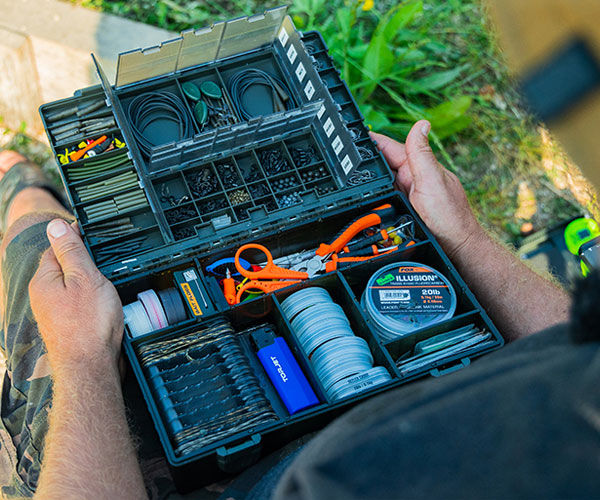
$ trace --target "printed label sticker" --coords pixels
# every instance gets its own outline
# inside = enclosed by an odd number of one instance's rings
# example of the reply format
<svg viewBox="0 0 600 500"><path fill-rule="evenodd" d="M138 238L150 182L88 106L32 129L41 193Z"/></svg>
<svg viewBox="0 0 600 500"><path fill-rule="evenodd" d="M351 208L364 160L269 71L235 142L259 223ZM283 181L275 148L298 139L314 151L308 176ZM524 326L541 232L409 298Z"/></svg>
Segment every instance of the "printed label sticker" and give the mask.
<svg viewBox="0 0 600 500"><path fill-rule="evenodd" d="M325 105L322 104L317 113L318 120L319 119L321 119L326 110Z"/></svg>
<svg viewBox="0 0 600 500"><path fill-rule="evenodd" d="M186 299L190 307L193 312L194 316L201 316L203 315L202 311L190 286L188 283L181 283L180 285L184 293Z"/></svg>
<svg viewBox="0 0 600 500"><path fill-rule="evenodd" d="M347 154L341 162L341 165L343 170L345 174L347 174L351 171L353 167L353 163L351 159L350 159L348 155Z"/></svg>
<svg viewBox="0 0 600 500"><path fill-rule="evenodd" d="M306 74L306 70L303 64L300 62L295 72L297 77L300 82L302 82Z"/></svg>
<svg viewBox="0 0 600 500"><path fill-rule="evenodd" d="M192 269L185 271L183 274L185 280L189 282L189 281L193 281L198 280L198 277L194 269Z"/></svg>
<svg viewBox="0 0 600 500"><path fill-rule="evenodd" d="M343 148L343 144L339 136L336 136L336 137L332 143L332 146L335 152L338 157Z"/></svg>
<svg viewBox="0 0 600 500"><path fill-rule="evenodd" d="M297 55L297 52L294 45L291 45L288 50L287 52L287 56L291 64L292 63L293 64L296 59Z"/></svg>
<svg viewBox="0 0 600 500"><path fill-rule="evenodd" d="M278 37L282 45L285 46L288 40L289 40L289 36L285 28L286 27L282 27Z"/></svg>
<svg viewBox="0 0 600 500"><path fill-rule="evenodd" d="M332 118L328 118L324 124L323 126L326 134L328 138L331 136L335 129L335 127L331 119Z"/></svg>
<svg viewBox="0 0 600 500"><path fill-rule="evenodd" d="M309 80L304 89L304 90L306 97L310 100L313 96L315 92L315 89L311 81Z"/></svg>

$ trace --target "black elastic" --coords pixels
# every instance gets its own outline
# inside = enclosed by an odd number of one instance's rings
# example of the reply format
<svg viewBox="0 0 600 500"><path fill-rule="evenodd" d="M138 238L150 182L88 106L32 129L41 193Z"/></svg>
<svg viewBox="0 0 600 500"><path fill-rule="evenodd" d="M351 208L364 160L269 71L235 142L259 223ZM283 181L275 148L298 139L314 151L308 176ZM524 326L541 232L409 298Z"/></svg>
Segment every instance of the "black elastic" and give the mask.
<svg viewBox="0 0 600 500"><path fill-rule="evenodd" d="M229 81L229 89L232 101L242 119L248 120L254 116L243 106L243 99L245 94L249 88L255 85L260 85L268 87L271 91L273 98L278 97L281 102L284 103L287 110L293 109L294 105L289 88L280 80L264 71L254 68L242 70L234 74ZM288 98L284 99L281 94L282 90Z"/></svg>
<svg viewBox="0 0 600 500"><path fill-rule="evenodd" d="M171 325L184 321L187 317L184 304L180 294L176 288L167 288L169 289L159 290L158 293L159 298L167 317L168 324Z"/></svg>
<svg viewBox="0 0 600 500"><path fill-rule="evenodd" d="M190 138L194 135L194 127L192 119L184 103L175 95L169 92L163 91L156 92L150 92L136 96L130 103L127 111L128 117L133 133L142 153L147 157L149 157L153 148L159 145L152 142L144 136L144 132L151 123L157 120L167 120L178 124L179 128L177 141Z"/></svg>

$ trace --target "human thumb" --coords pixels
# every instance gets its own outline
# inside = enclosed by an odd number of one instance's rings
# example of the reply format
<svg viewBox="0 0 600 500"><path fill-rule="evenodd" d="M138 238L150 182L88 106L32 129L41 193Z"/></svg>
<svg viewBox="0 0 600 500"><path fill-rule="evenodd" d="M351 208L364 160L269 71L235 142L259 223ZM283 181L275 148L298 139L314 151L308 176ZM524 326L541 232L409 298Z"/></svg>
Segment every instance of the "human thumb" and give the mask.
<svg viewBox="0 0 600 500"><path fill-rule="evenodd" d="M431 179L434 175L439 175L440 171L440 167L435 156L432 151L428 139L428 135L432 125L427 120L420 120L412 128L407 137L406 144L406 151L409 167L411 171L415 185L416 186Z"/></svg>
<svg viewBox="0 0 600 500"><path fill-rule="evenodd" d="M61 267L65 277L70 274L79 274L82 272L94 270L95 267L79 235L75 231L68 223L61 219L54 219L47 225L47 235L57 260Z"/></svg>

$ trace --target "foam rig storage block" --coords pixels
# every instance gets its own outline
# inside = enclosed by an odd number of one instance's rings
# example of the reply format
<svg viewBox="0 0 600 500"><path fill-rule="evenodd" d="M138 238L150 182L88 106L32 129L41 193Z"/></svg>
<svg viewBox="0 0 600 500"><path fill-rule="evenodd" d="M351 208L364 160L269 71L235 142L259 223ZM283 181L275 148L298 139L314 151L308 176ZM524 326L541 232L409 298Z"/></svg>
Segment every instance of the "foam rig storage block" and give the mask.
<svg viewBox="0 0 600 500"><path fill-rule="evenodd" d="M418 378L441 375L469 365L472 360L503 345L502 336L404 195L393 189L393 173L371 139L363 117L318 31L298 33L284 6L255 16L238 18L187 32L158 46L120 53L114 85L94 58L101 85L80 90L72 97L43 105L40 110L83 241L101 272L115 285L125 307L124 349L178 487L183 491L239 471L296 437L319 429L353 405ZM247 288L243 275L262 269L268 260L261 248L270 250L277 266L301 273L297 280L266 279L266 289ZM346 229L355 232L347 244L335 245ZM299 264L309 266L312 274L297 271ZM255 244L241 255L235 255L247 243Z"/></svg>

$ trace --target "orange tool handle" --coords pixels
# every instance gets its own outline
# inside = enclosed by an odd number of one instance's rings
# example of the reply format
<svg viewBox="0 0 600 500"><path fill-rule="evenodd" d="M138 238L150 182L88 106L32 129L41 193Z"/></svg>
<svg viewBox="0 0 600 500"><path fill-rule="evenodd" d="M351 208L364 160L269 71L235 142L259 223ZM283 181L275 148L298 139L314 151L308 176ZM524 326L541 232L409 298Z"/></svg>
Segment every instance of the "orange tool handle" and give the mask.
<svg viewBox="0 0 600 500"><path fill-rule="evenodd" d="M89 144L84 148L73 153L71 153L70 158L72 162L75 162L82 158L89 150L102 143L106 140L107 140L107 136L103 136L101 137L95 141Z"/></svg>
<svg viewBox="0 0 600 500"><path fill-rule="evenodd" d="M321 244L319 248L316 252L317 255L324 257L334 253L339 253L357 234L366 229L373 226L378 226L383 223L383 219L391 218L395 213L394 207L390 204L385 204L373 209L370 213L358 218L349 224L335 240L329 245L325 244Z"/></svg>
<svg viewBox="0 0 600 500"><path fill-rule="evenodd" d="M398 248L393 248L395 249L380 252L376 255L367 256L363 257L338 257L336 254L332 255L332 260L326 263L326 272L330 272L335 271L338 267L338 263L348 263L361 262L369 260L375 257L392 253L398 250Z"/></svg>
<svg viewBox="0 0 600 500"><path fill-rule="evenodd" d="M309 279L308 273L279 267L274 264L272 255L268 249L263 245L251 243L244 245L237 250L234 261L237 271L242 275L252 280L265 279L295 279L300 280ZM240 264L239 260L242 253L249 249L255 249L259 250L265 254L267 263L260 271L250 271L243 268Z"/></svg>
<svg viewBox="0 0 600 500"><path fill-rule="evenodd" d="M360 239L354 242L350 242L347 246L344 247L343 251L350 254L356 252L354 251L359 250L389 239L389 235L385 229L381 229L371 236Z"/></svg>
<svg viewBox="0 0 600 500"><path fill-rule="evenodd" d="M236 289L235 280L232 278L224 278L223 281L224 295L226 300L229 305L233 305L236 304Z"/></svg>
<svg viewBox="0 0 600 500"><path fill-rule="evenodd" d="M329 245L325 244L321 244L319 248L317 249L316 254L323 257L332 253L334 254L339 252L360 232L367 228L381 224L381 217L375 213L372 213L360 218L349 226L334 242Z"/></svg>
<svg viewBox="0 0 600 500"><path fill-rule="evenodd" d="M270 282L252 280L240 287L237 293L235 303L239 304L243 293L249 290L260 290L266 293L270 293L275 291L301 282L300 280L274 281Z"/></svg>

